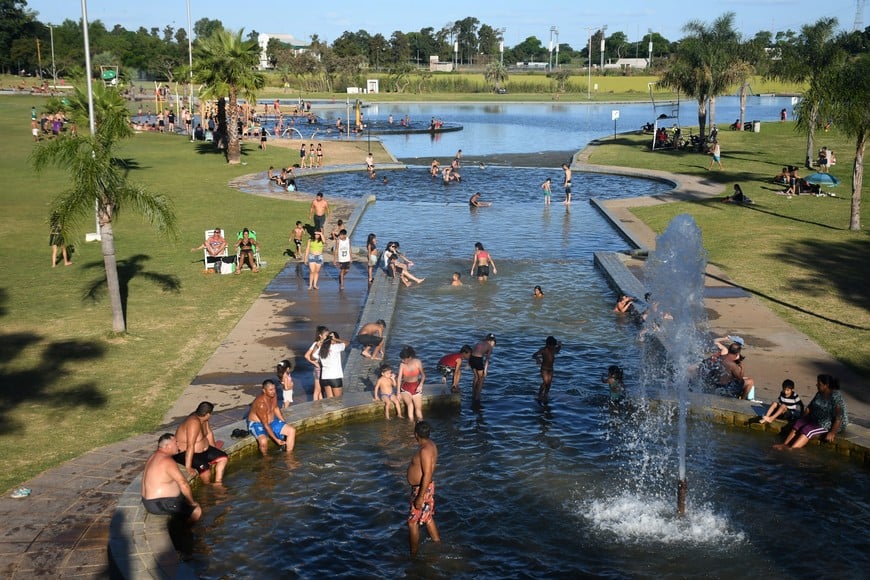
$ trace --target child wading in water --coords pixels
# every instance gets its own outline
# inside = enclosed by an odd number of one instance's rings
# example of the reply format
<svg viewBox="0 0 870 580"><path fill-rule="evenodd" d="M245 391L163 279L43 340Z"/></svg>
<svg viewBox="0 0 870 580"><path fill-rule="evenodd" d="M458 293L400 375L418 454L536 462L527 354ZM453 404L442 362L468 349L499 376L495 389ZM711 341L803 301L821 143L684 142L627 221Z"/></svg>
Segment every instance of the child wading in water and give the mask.
<svg viewBox="0 0 870 580"><path fill-rule="evenodd" d="M543 190L544 194L545 205L549 205L551 202L551 178L547 178L541 185L541 189Z"/></svg>
<svg viewBox="0 0 870 580"><path fill-rule="evenodd" d="M623 381L623 370L618 365L613 365L608 368L608 374L602 380L603 383L608 383L610 390L610 399L611 403L618 403L622 401L625 395L625 387Z"/></svg>
<svg viewBox="0 0 870 580"><path fill-rule="evenodd" d="M561 343L552 336L548 336L545 342L545 346L533 354L532 357L540 366L540 374L542 379L537 398L537 402L542 403L547 402L553 378L554 369L555 355L561 351Z"/></svg>
<svg viewBox="0 0 870 580"><path fill-rule="evenodd" d="M385 419L390 419L389 410L391 402L395 406L397 417L403 418L398 397L394 391L396 384L396 378L389 364L386 363L379 366L379 377L375 385L374 392L374 401L383 401L385 414Z"/></svg>

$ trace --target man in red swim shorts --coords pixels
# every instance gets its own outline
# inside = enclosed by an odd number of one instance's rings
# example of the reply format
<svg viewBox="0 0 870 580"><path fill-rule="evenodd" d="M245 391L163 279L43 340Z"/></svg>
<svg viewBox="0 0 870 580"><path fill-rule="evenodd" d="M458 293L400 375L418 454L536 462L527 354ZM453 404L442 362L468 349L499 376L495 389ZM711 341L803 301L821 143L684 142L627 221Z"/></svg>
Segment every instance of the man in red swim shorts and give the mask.
<svg viewBox="0 0 870 580"><path fill-rule="evenodd" d="M407 480L412 489L410 508L408 520L410 553L412 557L416 555L419 547L419 541L420 527L425 525L433 542L440 542L440 538L434 518L435 511L434 488L433 476L437 461L437 446L430 440L430 425L425 421L419 421L415 426L415 438L419 445L419 449L413 457L407 471Z"/></svg>

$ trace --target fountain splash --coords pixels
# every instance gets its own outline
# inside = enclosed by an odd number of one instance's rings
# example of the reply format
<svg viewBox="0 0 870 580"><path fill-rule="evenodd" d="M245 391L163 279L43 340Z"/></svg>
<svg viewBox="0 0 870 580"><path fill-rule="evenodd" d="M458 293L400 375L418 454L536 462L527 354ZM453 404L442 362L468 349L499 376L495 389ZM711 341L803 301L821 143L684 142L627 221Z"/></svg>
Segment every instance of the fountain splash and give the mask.
<svg viewBox="0 0 870 580"><path fill-rule="evenodd" d="M687 417L690 376L689 368L702 358L706 331L706 315L704 309L704 278L706 266L706 253L703 247L700 229L690 215L684 214L674 218L664 233L657 238L655 251L651 253L644 269L645 282L651 295L648 314L644 326L644 333L654 337L663 348L666 361L662 367L665 372L663 390L666 397L674 396L677 407L678 513L684 513L687 489L686 472Z"/></svg>

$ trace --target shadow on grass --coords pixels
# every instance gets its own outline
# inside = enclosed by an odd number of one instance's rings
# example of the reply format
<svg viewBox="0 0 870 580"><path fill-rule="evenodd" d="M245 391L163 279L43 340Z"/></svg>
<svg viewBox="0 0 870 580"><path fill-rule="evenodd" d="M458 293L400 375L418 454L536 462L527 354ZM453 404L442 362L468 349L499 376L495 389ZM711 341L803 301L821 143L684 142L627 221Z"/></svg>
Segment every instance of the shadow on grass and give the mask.
<svg viewBox="0 0 870 580"><path fill-rule="evenodd" d="M143 264L151 259L150 256L140 254L117 262L120 291L123 312L126 320L127 314L127 302L129 294L129 282L137 277L142 278L156 284L165 292L179 292L181 288L180 279L175 275L146 271ZM96 301L105 294L107 287L107 279L104 275L89 284L85 289L83 299L87 300ZM83 267L87 269L104 268L104 261L86 263Z"/></svg>
<svg viewBox="0 0 870 580"><path fill-rule="evenodd" d="M96 408L104 406L108 400L94 383L71 384L66 366L69 362L98 359L105 353L102 345L92 342L75 340L49 341L42 352L41 359L30 368L14 369L9 367L25 348L43 342L44 337L34 333L12 333L0 335L0 354L2 358L0 369L0 434L4 435L17 431L24 426L14 418L16 409L23 405L38 405L56 409L70 410L81 407Z"/></svg>
<svg viewBox="0 0 870 580"><path fill-rule="evenodd" d="M839 231L843 230L845 228L840 228L823 223L803 219L785 215L762 208L755 205L746 205L745 207L750 210L769 215L774 217L799 223L801 223L832 230ZM860 266L858 267L862 268L865 266Z"/></svg>

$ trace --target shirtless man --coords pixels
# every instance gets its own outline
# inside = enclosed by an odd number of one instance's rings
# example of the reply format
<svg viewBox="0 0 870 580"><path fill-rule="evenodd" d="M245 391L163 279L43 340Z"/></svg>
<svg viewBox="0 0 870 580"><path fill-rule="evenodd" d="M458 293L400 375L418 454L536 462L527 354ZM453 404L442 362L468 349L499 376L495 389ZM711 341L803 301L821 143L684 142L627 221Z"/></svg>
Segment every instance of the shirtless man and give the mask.
<svg viewBox="0 0 870 580"><path fill-rule="evenodd" d="M326 220L330 212L329 203L325 200L322 192L318 192L311 204L309 212L309 220L313 220L314 226L314 230L319 230L323 233Z"/></svg>
<svg viewBox="0 0 870 580"><path fill-rule="evenodd" d="M361 356L368 358L381 359L383 348L383 333L387 324L384 320L380 319L375 322L371 322L366 324L362 327L357 335L357 341L364 347L361 352Z"/></svg>
<svg viewBox="0 0 870 580"><path fill-rule="evenodd" d="M202 510L199 504L193 500L190 486L173 458L178 451L178 446L175 436L170 433L164 433L158 440L158 449L146 462L142 478L141 497L143 505L148 512L153 514L185 517L192 523L197 521L202 515Z"/></svg>
<svg viewBox="0 0 870 580"><path fill-rule="evenodd" d="M262 394L258 395L252 404L247 419L248 430L256 437L261 454L265 456L268 451L269 439L273 440L279 447L289 453L294 448L296 431L293 426L286 424L281 411L277 404L275 383L271 379L267 379L262 384Z"/></svg>
<svg viewBox="0 0 870 580"><path fill-rule="evenodd" d="M488 365L490 361L496 341L495 337L491 332L481 341L474 346L469 360L469 365L473 371L474 376L472 385L473 393L473 402L479 403L481 398L482 389L488 369Z"/></svg>
<svg viewBox="0 0 870 580"><path fill-rule="evenodd" d="M554 336L548 336L545 342L545 346L534 353L532 357L540 366L540 373L542 380L539 390L537 399L538 403L542 404L547 402L553 378L554 370L555 356L561 351L561 344Z"/></svg>
<svg viewBox="0 0 870 580"><path fill-rule="evenodd" d="M562 164L562 169L564 173L563 185L565 190L566 197L564 203L567 205L571 203L571 189L572 171L568 164Z"/></svg>
<svg viewBox="0 0 870 580"><path fill-rule="evenodd" d="M212 403L205 401L199 404L195 412L190 414L177 428L175 436L180 452L174 456L176 462L184 466L187 473L192 476L198 473L201 480L204 484L209 484L211 479L211 466L215 465L215 484L221 484L228 459L227 454L218 448L209 423L214 407Z"/></svg>
<svg viewBox="0 0 870 580"><path fill-rule="evenodd" d="M425 421L419 421L415 426L415 439L420 447L413 457L407 471L407 480L411 488L410 511L408 517L410 556L416 556L419 546L420 527L425 525L433 542L440 542L440 538L434 518L435 513L434 484L433 477L437 462L438 449L436 445L430 440L430 425Z"/></svg>

